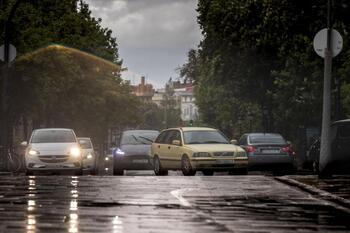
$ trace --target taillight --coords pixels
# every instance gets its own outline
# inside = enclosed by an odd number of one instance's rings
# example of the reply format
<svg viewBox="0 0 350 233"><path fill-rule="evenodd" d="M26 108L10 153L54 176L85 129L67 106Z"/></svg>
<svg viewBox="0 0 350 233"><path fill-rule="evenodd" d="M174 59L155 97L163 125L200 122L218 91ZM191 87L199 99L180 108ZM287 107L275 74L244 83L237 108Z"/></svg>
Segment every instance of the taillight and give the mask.
<svg viewBox="0 0 350 233"><path fill-rule="evenodd" d="M283 150L281 151L288 153L292 152L291 151L291 150L290 146L286 146L280 149Z"/></svg>
<svg viewBox="0 0 350 233"><path fill-rule="evenodd" d="M282 148L281 147L281 151L282 151L289 154L289 155L293 155L294 156L296 154L293 150L291 146L286 146Z"/></svg>
<svg viewBox="0 0 350 233"><path fill-rule="evenodd" d="M251 153L256 151L256 148L252 146L247 146L246 149L247 153Z"/></svg>

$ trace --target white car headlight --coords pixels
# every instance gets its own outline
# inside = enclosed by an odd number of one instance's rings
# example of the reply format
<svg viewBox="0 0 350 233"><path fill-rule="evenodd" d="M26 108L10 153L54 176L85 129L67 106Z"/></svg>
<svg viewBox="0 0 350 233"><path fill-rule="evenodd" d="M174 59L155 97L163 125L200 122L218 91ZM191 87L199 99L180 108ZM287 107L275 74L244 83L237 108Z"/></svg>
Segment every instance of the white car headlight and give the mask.
<svg viewBox="0 0 350 233"><path fill-rule="evenodd" d="M40 153L40 152L33 149L30 149L28 153L30 155L34 156L35 155L39 155Z"/></svg>
<svg viewBox="0 0 350 233"><path fill-rule="evenodd" d="M70 155L73 155L71 156L77 157L81 155L81 150L79 148L75 147L74 147L70 149Z"/></svg>
<svg viewBox="0 0 350 233"><path fill-rule="evenodd" d="M119 148L116 150L116 154L119 155L125 155L125 152L123 151Z"/></svg>
<svg viewBox="0 0 350 233"><path fill-rule="evenodd" d="M193 157L211 157L211 154L207 152L197 152L193 154Z"/></svg>
<svg viewBox="0 0 350 233"><path fill-rule="evenodd" d="M92 159L93 158L92 154L89 153L87 156L87 159Z"/></svg>

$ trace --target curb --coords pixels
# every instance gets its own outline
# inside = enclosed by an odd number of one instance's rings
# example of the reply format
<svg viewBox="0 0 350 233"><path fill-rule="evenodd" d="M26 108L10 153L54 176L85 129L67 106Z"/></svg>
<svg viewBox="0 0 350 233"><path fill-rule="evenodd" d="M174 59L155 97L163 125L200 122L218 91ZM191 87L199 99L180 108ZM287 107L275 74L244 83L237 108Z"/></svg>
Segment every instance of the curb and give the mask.
<svg viewBox="0 0 350 233"><path fill-rule="evenodd" d="M336 195L330 193L319 189L315 187L305 184L288 177L289 176L284 176L286 177L275 177L275 179L283 183L300 189L323 200L339 205L342 207L347 208L349 212L350 210L350 200L345 199Z"/></svg>

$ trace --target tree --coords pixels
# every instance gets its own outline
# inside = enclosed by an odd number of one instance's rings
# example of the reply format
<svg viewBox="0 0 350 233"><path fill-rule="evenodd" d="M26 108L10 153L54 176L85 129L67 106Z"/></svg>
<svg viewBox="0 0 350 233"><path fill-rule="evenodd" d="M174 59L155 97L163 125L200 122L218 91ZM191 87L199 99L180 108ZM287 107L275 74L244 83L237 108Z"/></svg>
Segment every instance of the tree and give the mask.
<svg viewBox="0 0 350 233"><path fill-rule="evenodd" d="M322 84L322 60L317 57L312 48L312 40L316 32L325 27L326 11L326 0L323 4L318 1L273 1L267 0L259 1L251 0L245 1L233 0L229 1L221 0L200 0L198 4L198 20L204 37L199 46L195 62L189 57L189 63L182 67L191 67L195 64L195 69L196 97L201 117L207 122L230 131L231 127L238 129L238 122L244 121L250 113L253 113L254 122L258 122L252 130L261 130L265 128L283 133L290 138L297 138L297 126L318 125L320 121L320 108ZM345 1L337 1L334 7L334 26L344 37L346 42L349 29L349 4ZM345 51L335 59L336 76L341 77L345 87L348 83L349 51ZM246 123L242 131L249 131ZM348 89L342 88L342 97Z"/></svg>

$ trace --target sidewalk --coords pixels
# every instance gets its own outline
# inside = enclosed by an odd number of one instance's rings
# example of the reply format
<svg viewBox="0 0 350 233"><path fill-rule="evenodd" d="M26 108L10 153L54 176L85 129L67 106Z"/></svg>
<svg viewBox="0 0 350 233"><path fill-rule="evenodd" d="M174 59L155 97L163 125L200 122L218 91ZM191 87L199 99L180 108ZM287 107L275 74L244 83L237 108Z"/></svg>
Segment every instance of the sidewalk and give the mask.
<svg viewBox="0 0 350 233"><path fill-rule="evenodd" d="M297 187L303 190L324 200L333 202L347 208L350 208L350 176L335 176L331 179L319 179L317 175L289 175L291 176L276 177L276 179L280 181L289 185Z"/></svg>

